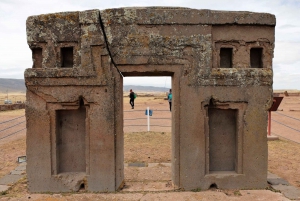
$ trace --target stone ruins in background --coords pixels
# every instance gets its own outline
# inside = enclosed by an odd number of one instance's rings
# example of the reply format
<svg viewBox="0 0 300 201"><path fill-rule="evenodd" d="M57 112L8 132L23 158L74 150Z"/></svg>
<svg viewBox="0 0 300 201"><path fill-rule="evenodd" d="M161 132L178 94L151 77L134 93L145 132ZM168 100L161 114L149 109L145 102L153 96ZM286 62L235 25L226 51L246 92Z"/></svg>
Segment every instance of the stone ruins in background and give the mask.
<svg viewBox="0 0 300 201"><path fill-rule="evenodd" d="M171 76L173 93L172 130L172 181L175 187L187 190L196 189L208 189L213 184L222 189L242 189L265 188L267 184L267 114L272 102L272 62L274 47L275 15L264 13L217 11L182 8L149 7L147 8L123 8L77 12L67 12L33 16L27 18L27 41L32 52L33 66L25 71L25 78L27 89L26 117L27 121L27 175L30 192L61 192L76 191L80 188L95 192L111 192L121 188L124 183L123 95L123 76Z"/></svg>

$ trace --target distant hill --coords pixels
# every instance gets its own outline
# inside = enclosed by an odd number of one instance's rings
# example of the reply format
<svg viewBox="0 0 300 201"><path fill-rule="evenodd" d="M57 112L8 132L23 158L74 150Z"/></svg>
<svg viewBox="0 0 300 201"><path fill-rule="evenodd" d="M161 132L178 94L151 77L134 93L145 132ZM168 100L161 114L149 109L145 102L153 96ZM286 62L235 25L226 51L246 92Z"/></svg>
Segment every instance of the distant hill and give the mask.
<svg viewBox="0 0 300 201"><path fill-rule="evenodd" d="M12 79L0 78L0 93L6 93L8 89L8 91L9 93L14 92L26 92L25 82L24 79Z"/></svg>
<svg viewBox="0 0 300 201"><path fill-rule="evenodd" d="M145 86L128 85L124 85L123 88L123 92L129 92L130 89L134 90L133 91L138 93L139 92L166 92L170 89L169 88L161 87Z"/></svg>
<svg viewBox="0 0 300 201"><path fill-rule="evenodd" d="M12 79L0 78L0 93L6 93L8 89L8 91L9 93L14 92L26 92L26 89L24 79ZM123 86L123 90L126 94L127 91L128 93L130 89L133 89L134 92L166 92L170 89L168 88L162 87L144 86L126 85Z"/></svg>

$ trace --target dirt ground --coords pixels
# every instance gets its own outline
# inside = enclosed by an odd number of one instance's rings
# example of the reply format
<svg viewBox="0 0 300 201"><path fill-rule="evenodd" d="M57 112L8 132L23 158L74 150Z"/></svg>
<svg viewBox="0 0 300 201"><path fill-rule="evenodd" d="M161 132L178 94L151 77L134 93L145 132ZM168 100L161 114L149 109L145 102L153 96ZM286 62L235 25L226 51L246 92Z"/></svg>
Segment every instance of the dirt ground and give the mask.
<svg viewBox="0 0 300 201"><path fill-rule="evenodd" d="M26 128L25 119L24 114L25 116L25 111L23 108L22 110L4 111L0 112L0 169L0 177L1 177L7 174L17 166L18 166L17 160L18 156L22 156L26 155Z"/></svg>
<svg viewBox="0 0 300 201"><path fill-rule="evenodd" d="M277 141L269 141L268 144L269 151L268 156L268 167L269 171L277 175L286 180L292 185L298 187L300 190L300 144L289 141L283 140L279 140Z"/></svg>
<svg viewBox="0 0 300 201"><path fill-rule="evenodd" d="M172 122L171 117L171 113L169 109L169 105L167 100L164 100L165 96L164 97L162 93L160 96L152 97L140 97L138 96L135 100L135 106L132 110L129 101L129 97L124 97L123 105L124 111L124 133L133 132L139 132L148 131L147 116L144 114L148 106L152 112L152 116L150 116L150 131L161 132L171 132L171 124Z"/></svg>
<svg viewBox="0 0 300 201"><path fill-rule="evenodd" d="M271 131L272 135L280 136L281 137L285 138L292 139L297 142L300 143L300 96L287 96L285 97L284 97L278 109L278 111L272 112L271 117L272 121L271 122L272 128L271 126Z"/></svg>
<svg viewBox="0 0 300 201"><path fill-rule="evenodd" d="M133 133L124 133L124 159L125 163L141 162L144 163L171 163L171 132L137 132Z"/></svg>
<svg viewBox="0 0 300 201"><path fill-rule="evenodd" d="M269 152L269 157L268 161L269 167L269 171L276 174L281 177L287 180L288 182L297 187L300 188L300 123L300 96L285 96L282 101L277 111L271 112L271 135L279 136L281 140L277 141L272 141L268 142ZM287 141L287 139L293 140L295 142Z"/></svg>
<svg viewBox="0 0 300 201"><path fill-rule="evenodd" d="M124 97L124 155L126 163L138 162L149 163L170 163L171 153L171 112L168 111L168 102L161 97L137 97L134 111L129 104L129 98ZM160 200L175 200L185 200L186 192L179 192L171 195L165 192L147 194L134 192L136 194L120 192L116 194L81 194L82 192L71 194L53 194L49 195L31 194L27 193L27 181L25 177L3 195L0 195L0 200L29 200L112 200L151 200L155 199ZM269 171L285 179L291 184L300 188L300 144L289 141L280 140L268 142L269 151L268 156ZM25 142L26 134L25 130L0 140L0 177L8 173L18 165L16 157L25 155L26 146ZM219 200L257 200L260 192L252 191L223 191L218 189L209 191L197 192L193 192L187 199L194 200ZM24 128L24 118L17 119L6 123L1 123L20 116L24 115L24 110L16 110L12 111L0 112L0 131L1 130L18 123L22 123L10 129L0 132L0 138ZM295 118L300 118L300 112L294 111L298 106L300 110L300 98L296 97L288 97L280 108L280 113L291 116ZM145 109L149 106L153 111L153 115L150 120L153 124L166 126L165 127L151 126L151 132L147 132L146 119L138 120L125 120L128 119L145 118ZM299 132L289 136L292 129L280 125L281 127L272 122L272 134L278 133L287 137L295 137ZM284 122L292 127L299 129L298 123L290 123L294 120L284 116L272 113L272 117L280 122ZM126 168L125 173L125 177L130 185L132 175L138 175L135 168ZM171 167L160 167L159 171L169 174ZM273 193L268 200L278 200L278 198L273 198ZM170 177L165 176L164 181L168 181ZM142 171L140 175L146 175L148 174ZM287 108L292 108L292 112Z"/></svg>

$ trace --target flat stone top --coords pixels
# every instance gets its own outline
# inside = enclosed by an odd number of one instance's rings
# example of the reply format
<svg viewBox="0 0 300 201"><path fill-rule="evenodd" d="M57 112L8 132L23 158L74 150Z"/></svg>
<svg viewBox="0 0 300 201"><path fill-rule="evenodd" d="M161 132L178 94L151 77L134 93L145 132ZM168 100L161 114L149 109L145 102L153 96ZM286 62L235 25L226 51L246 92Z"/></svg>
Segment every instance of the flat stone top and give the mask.
<svg viewBox="0 0 300 201"><path fill-rule="evenodd" d="M120 17L123 15L127 22L131 23L144 24L247 24L251 25L255 24L260 25L270 25L275 26L276 22L275 15L267 13L259 13L244 11L220 11L204 9L194 9L178 7L130 7L126 8L120 8L108 9L101 11L101 15L106 16L113 18L118 17L118 21L120 22Z"/></svg>
<svg viewBox="0 0 300 201"><path fill-rule="evenodd" d="M65 21L73 21L72 25L77 23L74 21L79 21L79 23L98 23L99 14L101 13L101 17L104 21L108 21L112 24L143 24L147 25L172 24L191 24L189 25L198 24L216 25L229 24L252 25L264 25L275 26L276 22L275 15L267 13L260 13L244 11L220 11L204 9L196 9L177 7L127 7L123 8L116 8L101 10L92 10L84 11L66 12L47 14L35 16L30 16L28 19L29 21L34 19L40 21L47 21L56 19L61 22Z"/></svg>

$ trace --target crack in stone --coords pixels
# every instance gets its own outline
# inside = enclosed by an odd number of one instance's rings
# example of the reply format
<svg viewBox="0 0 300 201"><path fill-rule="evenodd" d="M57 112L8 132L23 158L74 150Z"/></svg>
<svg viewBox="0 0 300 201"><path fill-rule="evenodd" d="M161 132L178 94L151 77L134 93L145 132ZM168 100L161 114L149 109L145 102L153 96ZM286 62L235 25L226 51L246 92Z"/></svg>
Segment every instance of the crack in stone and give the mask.
<svg viewBox="0 0 300 201"><path fill-rule="evenodd" d="M112 62L114 66L122 77L124 77L124 76L120 70L118 68L113 58L111 51L110 51L108 42L107 37L105 30L105 28L101 17L101 13L99 11L99 18L100 26L102 30L103 34L106 47L106 48L111 59L111 63Z"/></svg>

